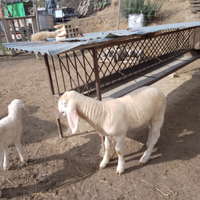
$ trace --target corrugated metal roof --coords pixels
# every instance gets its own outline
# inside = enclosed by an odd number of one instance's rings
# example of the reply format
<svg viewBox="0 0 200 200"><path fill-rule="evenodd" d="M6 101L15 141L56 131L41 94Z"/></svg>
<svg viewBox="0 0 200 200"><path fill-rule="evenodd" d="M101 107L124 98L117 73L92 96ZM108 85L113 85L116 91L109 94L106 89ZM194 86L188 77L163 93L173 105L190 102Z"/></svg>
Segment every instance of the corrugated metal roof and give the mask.
<svg viewBox="0 0 200 200"><path fill-rule="evenodd" d="M38 41L40 42L25 42L9 43L3 44L6 48L16 50L32 53L41 53L42 55L46 54L51 55L56 55L84 45L97 44L115 39L115 38L134 35L143 35L151 33L159 32L159 31L171 29L184 28L195 27L200 26L200 21L197 22L179 23L154 26L150 26L144 27L137 29L126 30L126 29L122 30L110 31L93 33L89 33L83 34L84 36L85 37L68 38L61 40L63 41L56 42L56 40L51 38L48 39L48 42Z"/></svg>

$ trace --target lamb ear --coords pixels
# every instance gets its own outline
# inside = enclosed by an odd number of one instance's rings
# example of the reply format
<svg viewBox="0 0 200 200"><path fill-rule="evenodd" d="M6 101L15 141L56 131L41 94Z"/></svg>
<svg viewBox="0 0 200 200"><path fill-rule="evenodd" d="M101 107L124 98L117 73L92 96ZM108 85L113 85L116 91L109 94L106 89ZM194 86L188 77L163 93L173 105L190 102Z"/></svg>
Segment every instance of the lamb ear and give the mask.
<svg viewBox="0 0 200 200"><path fill-rule="evenodd" d="M27 106L24 104L22 108L30 114L30 112Z"/></svg>
<svg viewBox="0 0 200 200"><path fill-rule="evenodd" d="M78 124L78 114L76 108L76 106L74 105L69 105L67 111L67 115L68 123L71 129L73 134L76 132Z"/></svg>

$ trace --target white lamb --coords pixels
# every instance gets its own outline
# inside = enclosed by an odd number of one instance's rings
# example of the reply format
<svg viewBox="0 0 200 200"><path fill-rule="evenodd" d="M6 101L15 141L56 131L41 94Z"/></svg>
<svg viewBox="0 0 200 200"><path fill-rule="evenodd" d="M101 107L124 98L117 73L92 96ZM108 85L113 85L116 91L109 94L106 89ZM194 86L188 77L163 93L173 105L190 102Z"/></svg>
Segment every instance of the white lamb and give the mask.
<svg viewBox="0 0 200 200"><path fill-rule="evenodd" d="M9 169L8 148L9 145L14 144L19 154L20 158L22 162L26 162L27 160L23 153L22 144L21 146L20 138L22 130L21 118L22 116L22 109L27 110L25 111L29 112L28 108L25 105L22 100L16 99L11 102L11 103L8 107L8 116L0 120L0 167L1 169L3 164L3 170L7 170Z"/></svg>
<svg viewBox="0 0 200 200"><path fill-rule="evenodd" d="M115 99L103 102L87 97L78 93L74 91L65 92L60 98L58 102L58 110L60 115L67 116L68 122L73 134L76 132L78 123L78 117L80 117L89 123L97 132L105 137L105 151L103 159L100 164L100 169L105 168L109 160L109 152L111 144L111 138L114 138L116 142L115 148L118 155L118 164L117 168L116 173L120 175L124 172L124 167L125 163L124 158L124 142L127 131L138 128L147 123L148 123L149 127L149 134L147 144L147 149L144 154L140 159L140 163L145 163L148 161L154 147L160 135L160 130L164 120L164 116L166 104L166 100L165 96L161 91L156 88L152 87L142 87L120 98Z"/></svg>

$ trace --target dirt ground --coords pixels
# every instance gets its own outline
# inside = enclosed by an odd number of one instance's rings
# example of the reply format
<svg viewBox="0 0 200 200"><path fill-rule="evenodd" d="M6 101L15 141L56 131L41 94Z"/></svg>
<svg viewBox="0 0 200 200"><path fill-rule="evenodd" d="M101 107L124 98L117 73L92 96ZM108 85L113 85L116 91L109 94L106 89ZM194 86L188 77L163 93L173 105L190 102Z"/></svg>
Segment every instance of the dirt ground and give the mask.
<svg viewBox="0 0 200 200"><path fill-rule="evenodd" d="M30 115L24 111L22 120L23 128L21 139L25 153L29 160L27 164L20 162L18 153L12 145L9 149L10 153L9 158L11 166L9 171L0 170L0 185L2 192L2 199L86 199L111 200L132 199L136 200L163 199L174 199L178 200L189 199L200 199L199 189L200 185L200 86L200 61L198 60L190 64L178 71L178 76L174 78L167 77L152 85L164 91L167 98L167 105L165 119L161 132L161 136L153 151L149 161L143 165L139 165L139 160L145 150L144 144L146 143L148 132L148 127L146 125L136 130L128 132L125 143L125 173L120 176L116 176L117 156L113 147L111 151L112 158L108 165L105 169L99 170L99 164L102 158L99 156L100 144L100 139L98 135L87 123L82 120L79 121L78 131L73 136L66 122L65 126L64 139L59 139L54 114L54 103L52 99L49 87L46 69L43 60L36 60L34 54L21 54L15 57L7 56L0 56L0 103L1 107L0 112L0 118L7 116L7 107L12 100L17 98L22 99L29 108ZM178 9L186 2L173 3ZM165 9L169 8L171 2L166 2Z"/></svg>

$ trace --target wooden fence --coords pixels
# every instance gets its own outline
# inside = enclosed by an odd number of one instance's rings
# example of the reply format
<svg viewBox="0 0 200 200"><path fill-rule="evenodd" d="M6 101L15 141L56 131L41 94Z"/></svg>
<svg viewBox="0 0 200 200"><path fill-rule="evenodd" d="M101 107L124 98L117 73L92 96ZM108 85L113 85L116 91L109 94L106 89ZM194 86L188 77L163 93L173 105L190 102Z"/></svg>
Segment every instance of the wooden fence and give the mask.
<svg viewBox="0 0 200 200"><path fill-rule="evenodd" d="M30 15L32 16L19 17L1 18L0 19L3 25L4 32L6 40L9 43L23 41L31 41L31 35L32 33L29 28L27 23L27 19L31 19L32 21L32 29L33 33L39 32L38 31L38 26L36 22L36 18L35 15ZM3 46L2 45L2 37L0 34L0 44L2 47L3 53L6 54L6 52ZM17 53L13 50L11 50L12 55L14 55ZM17 27L18 29L15 28ZM19 36L21 37L18 37Z"/></svg>

